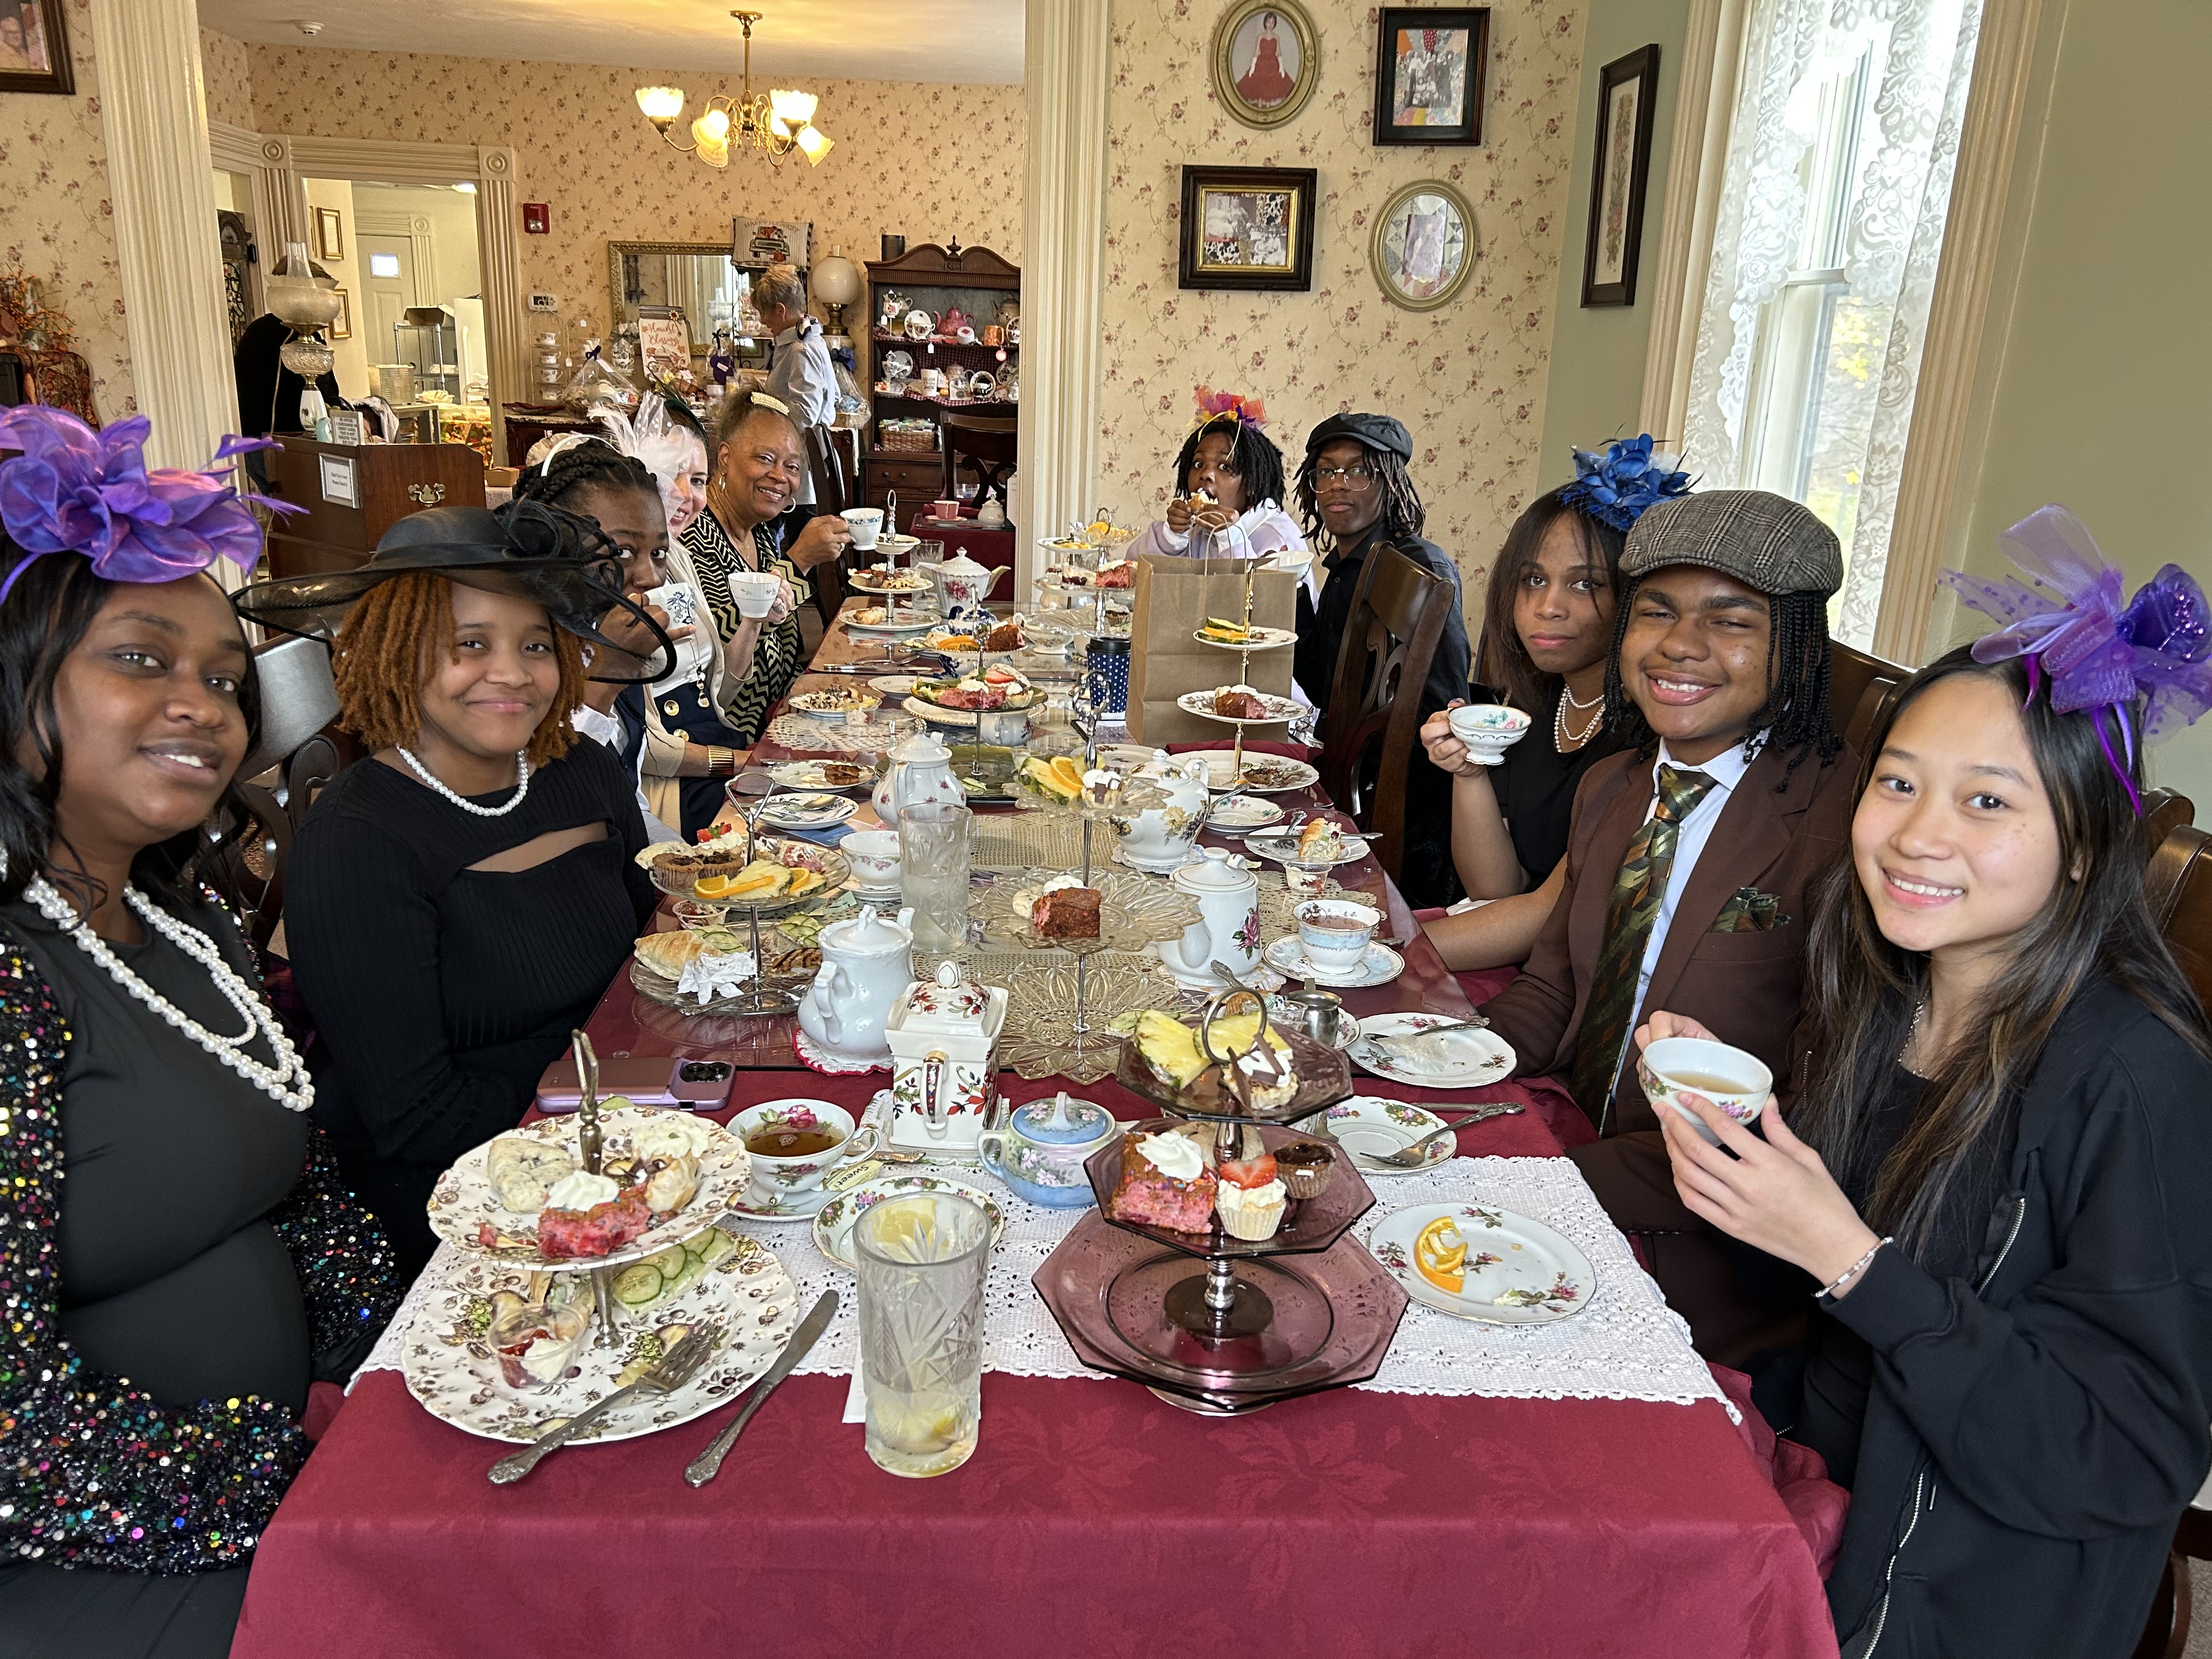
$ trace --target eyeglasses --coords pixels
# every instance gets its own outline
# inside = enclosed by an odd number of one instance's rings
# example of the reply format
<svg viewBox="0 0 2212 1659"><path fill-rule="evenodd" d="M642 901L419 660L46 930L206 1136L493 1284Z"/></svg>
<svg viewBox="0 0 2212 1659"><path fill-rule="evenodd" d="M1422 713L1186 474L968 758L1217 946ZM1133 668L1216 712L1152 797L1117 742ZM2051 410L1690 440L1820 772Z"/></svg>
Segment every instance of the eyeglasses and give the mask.
<svg viewBox="0 0 2212 1659"><path fill-rule="evenodd" d="M1364 464L1355 464L1347 467L1316 467L1313 474L1313 487L1316 493L1338 485L1352 493L1364 493L1374 486L1376 475L1372 469Z"/></svg>

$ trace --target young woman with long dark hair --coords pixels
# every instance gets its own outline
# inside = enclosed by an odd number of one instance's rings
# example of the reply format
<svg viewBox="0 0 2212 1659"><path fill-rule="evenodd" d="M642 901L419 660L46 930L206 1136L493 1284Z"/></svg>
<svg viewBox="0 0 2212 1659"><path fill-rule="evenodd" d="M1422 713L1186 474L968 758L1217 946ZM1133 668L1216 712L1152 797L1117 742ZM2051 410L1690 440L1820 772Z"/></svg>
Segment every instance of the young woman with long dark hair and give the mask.
<svg viewBox="0 0 2212 1659"><path fill-rule="evenodd" d="M1686 490L1688 480L1645 434L1595 452L1575 451L1578 477L1532 502L1514 524L1492 568L1486 589L1481 661L1476 668L1496 683L1472 689L1475 700L1508 704L1532 715L1532 729L1499 758L1473 756L1450 729L1448 713L1464 700L1455 699L1426 720L1419 733L1432 764L1454 776L1451 816L1453 861L1462 885L1480 908L1429 921L1424 929L1454 969L1494 967L1524 961L1565 881L1562 867L1577 788L1589 768L1620 745L1606 720L1605 684L1613 635L1620 562L1627 532L1646 507Z"/></svg>
<svg viewBox="0 0 2212 1659"><path fill-rule="evenodd" d="M216 473L147 471L139 453L149 423L137 416L95 434L63 412L34 406L0 412L0 1655L221 1656L228 1650L254 1544L307 1453L300 1423L312 1380L349 1376L397 1302L400 1288L377 1224L344 1194L307 1115L313 1085L260 994L251 955L228 916L192 878L211 822L234 830L245 821L229 788L260 727L252 655L221 587L204 572L221 555L250 568L260 550L259 526Z"/></svg>
<svg viewBox="0 0 2212 1659"><path fill-rule="evenodd" d="M2138 735L2212 707L2203 594L2172 566L2123 614L2071 515L2048 507L2007 533L2047 589L1954 582L2014 626L1938 659L1909 682L1869 745L1850 854L1817 899L1794 1103L1747 1132L1694 1095L1684 1101L1720 1139L1710 1146L1674 1110L1662 1125L1682 1202L1716 1227L1792 1268L1817 1310L1798 1407L1773 1409L1854 1495L1828 1595L1846 1654L2126 1654L2138 1635L2176 1523L2212 1461L2212 1244L2200 1215L2212 1164L2212 1031L2152 919L2143 890ZM1638 1041L1703 1028L1655 1012Z"/></svg>

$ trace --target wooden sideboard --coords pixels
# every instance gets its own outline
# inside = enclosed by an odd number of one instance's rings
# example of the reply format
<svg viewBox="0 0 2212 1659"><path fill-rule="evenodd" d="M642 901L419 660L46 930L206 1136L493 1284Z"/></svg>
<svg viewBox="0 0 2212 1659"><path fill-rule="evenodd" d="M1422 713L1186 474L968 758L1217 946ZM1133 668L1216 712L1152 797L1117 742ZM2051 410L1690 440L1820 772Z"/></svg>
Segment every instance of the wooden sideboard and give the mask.
<svg viewBox="0 0 2212 1659"><path fill-rule="evenodd" d="M280 448L269 453L270 495L306 509L282 518L267 539L271 573L280 577L352 568L365 562L386 531L398 519L435 505L485 505L485 466L475 450L459 444L374 444L354 447L322 443L299 434L280 435Z"/></svg>

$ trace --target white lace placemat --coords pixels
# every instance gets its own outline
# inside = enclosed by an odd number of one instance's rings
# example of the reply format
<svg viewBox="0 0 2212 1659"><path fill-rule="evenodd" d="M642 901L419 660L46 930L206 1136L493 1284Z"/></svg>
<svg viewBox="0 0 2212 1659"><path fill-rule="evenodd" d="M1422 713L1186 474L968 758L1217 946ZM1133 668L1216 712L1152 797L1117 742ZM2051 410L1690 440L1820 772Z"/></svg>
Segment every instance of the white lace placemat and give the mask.
<svg viewBox="0 0 2212 1659"><path fill-rule="evenodd" d="M1423 1203L1480 1201L1543 1222L1577 1244L1592 1262L1598 1286L1582 1315L1547 1327L1500 1327L1455 1319L1415 1303L1408 1308L1378 1376L1358 1387L1381 1392L1516 1398L1624 1399L1685 1404L1708 1398L1729 1405L1689 1344L1686 1326L1668 1309L1573 1164L1565 1158L1459 1158L1420 1174L1375 1181L1378 1203L1354 1231L1364 1244L1372 1226L1395 1210ZM974 1170L943 1171L989 1188L1006 1214L1003 1237L991 1262L985 1291L986 1368L1015 1376L1099 1377L1078 1360L1031 1282L1034 1273L1085 1212L1042 1208L1013 1196ZM768 1224L727 1218L720 1225L751 1235L773 1251L799 1286L802 1310L830 1287L840 1293L838 1315L796 1373L848 1375L853 1370L856 1324L854 1276L818 1254L805 1224ZM443 1244L362 1370L400 1369L401 1343L429 1285L461 1267L455 1248Z"/></svg>

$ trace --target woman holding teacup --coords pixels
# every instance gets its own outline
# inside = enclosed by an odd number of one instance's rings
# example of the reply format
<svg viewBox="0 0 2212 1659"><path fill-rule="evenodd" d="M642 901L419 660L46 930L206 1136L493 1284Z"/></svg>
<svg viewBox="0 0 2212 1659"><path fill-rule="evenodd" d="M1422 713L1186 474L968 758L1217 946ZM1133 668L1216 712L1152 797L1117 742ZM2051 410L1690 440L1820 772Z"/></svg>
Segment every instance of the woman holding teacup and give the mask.
<svg viewBox="0 0 2212 1659"><path fill-rule="evenodd" d="M1915 675L1869 749L1850 854L1817 904L1794 1103L1754 1133L1693 1091L1671 1091L1661 1118L1680 1199L1816 1308L1798 1404L1767 1407L1854 1495L1828 1595L1845 1652L1863 1652L1873 1632L1901 1653L2124 1654L2139 1634L2177 1522L2212 1458L2212 1240L2197 1210L2212 1174L2212 1032L2146 906L2139 825L2140 735L2187 720L2212 703L2212 663L2187 659L2191 619L2201 651L2206 599L2175 566L2119 612L2120 583L2063 508L2045 507L2007 536L2047 591L1948 577L1968 604L2018 623ZM1668 1038L1711 1036L1692 1022L1656 1012L1637 1036L1650 1069ZM1705 1065L1726 1073L1731 1051L1714 1048Z"/></svg>
<svg viewBox="0 0 2212 1659"><path fill-rule="evenodd" d="M1511 528L1489 574L1483 632L1485 669L1498 684L1475 690L1475 705L1504 705L1523 714L1525 735L1506 745L1486 744L1454 727L1480 726L1459 699L1429 717L1419 733L1432 763L1453 776L1451 828L1453 865L1475 909L1434 919L1424 929L1455 971L1523 962L1565 885L1563 862L1577 788L1592 764L1619 750L1621 738L1603 720L1604 688L1614 627L1619 567L1628 530L1646 507L1686 489L1687 479L1663 456L1654 458L1650 436L1610 444L1602 453L1577 451L1577 479L1531 502Z"/></svg>
<svg viewBox="0 0 2212 1659"><path fill-rule="evenodd" d="M804 571L839 556L852 540L850 528L836 515L820 515L809 520L786 550L778 546L775 522L796 499L807 467L799 428L781 402L760 392L733 392L723 400L717 420L714 469L704 511L681 536L718 632L726 643L728 695L723 722L749 746L759 740L771 710L781 702L805 666L806 653L795 611L812 598Z"/></svg>

